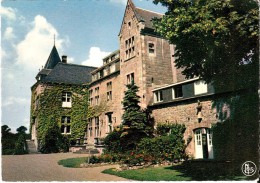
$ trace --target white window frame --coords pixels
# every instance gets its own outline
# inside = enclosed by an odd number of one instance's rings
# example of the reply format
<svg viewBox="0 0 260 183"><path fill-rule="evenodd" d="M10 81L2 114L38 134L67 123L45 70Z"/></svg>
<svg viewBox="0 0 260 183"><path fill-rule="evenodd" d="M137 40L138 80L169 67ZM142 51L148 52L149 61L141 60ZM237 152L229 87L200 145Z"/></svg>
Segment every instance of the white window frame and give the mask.
<svg viewBox="0 0 260 183"><path fill-rule="evenodd" d="M64 127L64 131L60 132L65 135L67 134L71 134L71 117L69 116L62 116L61 121L61 129L63 125ZM68 126L69 128L69 133L68 130Z"/></svg>
<svg viewBox="0 0 260 183"><path fill-rule="evenodd" d="M63 92L62 95L62 107L67 108L71 108L72 106L72 93L70 92Z"/></svg>
<svg viewBox="0 0 260 183"><path fill-rule="evenodd" d="M132 80L134 83L134 73L130 73L132 74L128 74L127 77L127 84L131 84Z"/></svg>
<svg viewBox="0 0 260 183"><path fill-rule="evenodd" d="M157 91L155 91L154 94L154 103L163 102L163 91L161 90Z"/></svg>
<svg viewBox="0 0 260 183"><path fill-rule="evenodd" d="M197 80L199 81L195 81L194 84L194 93L195 95L204 94L208 92L207 82L206 84L205 81L201 80Z"/></svg>

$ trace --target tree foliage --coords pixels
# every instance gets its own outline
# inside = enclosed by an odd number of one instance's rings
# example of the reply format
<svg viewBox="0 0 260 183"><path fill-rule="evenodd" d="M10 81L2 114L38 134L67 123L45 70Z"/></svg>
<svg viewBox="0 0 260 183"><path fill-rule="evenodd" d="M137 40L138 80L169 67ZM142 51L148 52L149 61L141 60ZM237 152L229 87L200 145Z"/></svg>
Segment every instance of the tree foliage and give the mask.
<svg viewBox="0 0 260 183"><path fill-rule="evenodd" d="M256 1L252 0L173 0L153 0L155 4L160 3L168 9L165 15L162 19L157 19L153 22L157 32L164 37L169 40L170 43L175 45L175 60L177 68L183 68L183 73L187 78L191 78L195 76L199 76L208 82L222 80L227 86L227 81L223 80L223 76L228 75L231 83L238 80L238 76L242 73L245 65L252 66L249 70L257 68L259 51L258 48L259 42L258 35L259 31L258 20L258 7ZM256 81L253 78L241 77L240 79Z"/></svg>
<svg viewBox="0 0 260 183"><path fill-rule="evenodd" d="M150 120L148 120L149 118L147 113L143 110L141 108L139 105L139 101L140 97L137 94L138 90L138 86L136 86L134 82L129 83L131 84L126 85L127 87L124 98L122 102L124 111L123 117L123 133L121 134L121 138L124 139L125 148L128 149L134 148L136 145L143 137L147 137L152 135L152 124Z"/></svg>
<svg viewBox="0 0 260 183"><path fill-rule="evenodd" d="M15 130L19 133L23 133L24 134L27 130L28 129L24 126L21 126L19 127Z"/></svg>

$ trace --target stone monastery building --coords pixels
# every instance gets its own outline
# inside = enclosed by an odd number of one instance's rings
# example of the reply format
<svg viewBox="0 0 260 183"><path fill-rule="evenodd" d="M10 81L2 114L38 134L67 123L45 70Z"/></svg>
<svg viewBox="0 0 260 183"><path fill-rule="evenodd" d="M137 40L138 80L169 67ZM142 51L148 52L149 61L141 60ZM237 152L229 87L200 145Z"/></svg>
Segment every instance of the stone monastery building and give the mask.
<svg viewBox="0 0 260 183"><path fill-rule="evenodd" d="M87 92L86 86L88 85L89 105L93 107L98 107L102 110L96 116L85 121L85 140L89 146L98 146L103 138L117 126L122 123L123 108L121 103L123 99L127 84L133 80L139 88L140 104L141 108L149 108L152 112L152 116L155 120L155 124L162 123L176 123L185 124L186 128L184 136L185 141L191 140L186 150L189 155L195 158L201 158L210 159L214 158L214 148L212 144L212 134L211 130L212 124L222 120L223 114L226 118L230 115L227 106L223 106L220 115L212 105L211 99L219 97L212 85L208 84L198 78L186 80L184 75L181 74L182 69L176 69L173 55L174 51L174 46L169 44L168 41L161 37L154 31L151 20L155 17L161 18L163 16L160 14L136 7L131 0L128 0L119 33L119 50L115 51L103 59L103 66L98 68L69 64L66 61L66 55L61 60L55 47L53 48L45 66L37 75L37 81L32 88L32 117L31 122L32 138L38 146L37 133L37 128L41 122L36 112L37 108L37 104L40 94L44 93L46 87L57 82L61 85L74 85L81 86L83 90ZM73 134L73 121L75 117L71 116L74 105L72 95L73 91L63 91L61 97L59 104L63 109L63 113L58 117L61 128L61 133L66 134Z"/></svg>

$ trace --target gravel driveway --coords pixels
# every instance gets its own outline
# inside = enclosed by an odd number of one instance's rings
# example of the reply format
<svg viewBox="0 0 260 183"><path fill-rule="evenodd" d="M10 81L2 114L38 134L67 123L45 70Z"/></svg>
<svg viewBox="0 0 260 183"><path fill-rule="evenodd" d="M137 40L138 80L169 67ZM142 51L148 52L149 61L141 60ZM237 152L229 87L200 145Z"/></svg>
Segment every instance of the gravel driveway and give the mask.
<svg viewBox="0 0 260 183"><path fill-rule="evenodd" d="M105 169L111 168L117 165L111 165L99 167L89 168L67 168L60 165L59 166L57 162L62 159L78 157L84 157L88 155L81 154L63 153L57 154L40 154L18 155L6 155L2 156L2 177L3 181L127 181L127 179L122 178L111 175L100 173Z"/></svg>

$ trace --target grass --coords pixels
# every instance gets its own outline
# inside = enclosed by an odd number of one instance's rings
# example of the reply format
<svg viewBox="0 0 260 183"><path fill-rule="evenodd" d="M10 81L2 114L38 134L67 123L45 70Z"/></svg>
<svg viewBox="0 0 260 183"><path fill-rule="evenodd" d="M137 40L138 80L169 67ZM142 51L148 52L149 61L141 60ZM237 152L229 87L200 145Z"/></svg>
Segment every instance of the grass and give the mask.
<svg viewBox="0 0 260 183"><path fill-rule="evenodd" d="M191 177L185 177L181 172L173 170L167 169L165 168L167 167L160 167L156 168L148 168L135 170L115 171L115 169L108 169L103 171L102 173L110 174L129 179L143 181L187 181L192 180Z"/></svg>
<svg viewBox="0 0 260 183"><path fill-rule="evenodd" d="M58 164L64 166L64 167L79 168L80 166L80 164L85 163L87 161L88 157L81 157L79 158L73 158L65 159L58 161Z"/></svg>
<svg viewBox="0 0 260 183"><path fill-rule="evenodd" d="M192 180L196 181L217 180L249 180L252 178L244 176L241 172L235 174L232 170L230 171L227 167L222 164L218 165L212 162L208 162L207 164L203 163L191 162L193 163L184 163L180 165L169 166L165 166L161 167L132 170L117 171L114 169L108 169L103 171L102 173L110 174L129 179L143 181L187 181Z"/></svg>

